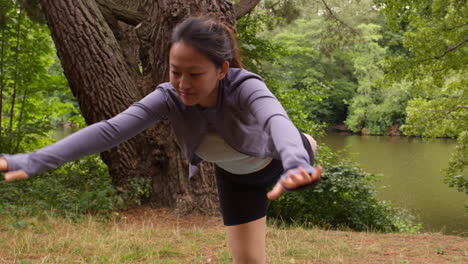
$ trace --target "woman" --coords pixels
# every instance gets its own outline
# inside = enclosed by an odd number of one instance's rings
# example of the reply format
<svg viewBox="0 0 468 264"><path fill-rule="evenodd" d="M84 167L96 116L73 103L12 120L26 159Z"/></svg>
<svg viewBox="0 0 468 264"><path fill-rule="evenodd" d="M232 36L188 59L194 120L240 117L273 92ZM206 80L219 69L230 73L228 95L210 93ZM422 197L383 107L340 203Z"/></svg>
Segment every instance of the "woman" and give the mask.
<svg viewBox="0 0 468 264"><path fill-rule="evenodd" d="M0 170L7 171L5 181L18 180L92 153L101 152L123 142L139 133L159 120L169 119L174 130L181 150L190 162L189 171L190 178L197 172L197 164L203 159L215 163L217 184L223 218L234 263L265 263L266 212L268 199L275 199L284 191L313 184L319 180L321 167L313 168L313 149L316 143L310 136L300 133L292 123L281 105L268 89L260 77L241 68L237 53L236 41L232 32L228 27L207 18L189 18L176 27L173 33L169 57L170 71L170 82L159 85L156 90L115 117L89 126L56 143L32 153L11 155L3 155L0 159ZM274 185L273 189L267 195L267 188Z"/></svg>

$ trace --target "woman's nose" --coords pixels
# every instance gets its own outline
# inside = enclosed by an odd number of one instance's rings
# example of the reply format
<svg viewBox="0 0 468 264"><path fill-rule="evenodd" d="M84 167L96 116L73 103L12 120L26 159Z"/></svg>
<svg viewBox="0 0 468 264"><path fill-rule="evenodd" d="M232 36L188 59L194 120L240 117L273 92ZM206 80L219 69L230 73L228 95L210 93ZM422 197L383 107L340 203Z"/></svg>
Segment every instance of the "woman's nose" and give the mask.
<svg viewBox="0 0 468 264"><path fill-rule="evenodd" d="M180 79L179 85L181 89L186 89L190 88L191 84L190 82L190 78L189 78L186 76L182 76Z"/></svg>

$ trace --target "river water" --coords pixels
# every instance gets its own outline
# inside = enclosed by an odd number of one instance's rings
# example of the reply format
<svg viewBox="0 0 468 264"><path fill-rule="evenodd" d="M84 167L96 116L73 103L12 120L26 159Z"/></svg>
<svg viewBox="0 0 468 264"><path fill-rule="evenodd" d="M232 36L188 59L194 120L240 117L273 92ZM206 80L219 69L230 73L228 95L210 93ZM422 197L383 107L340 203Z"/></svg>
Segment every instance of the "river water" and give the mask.
<svg viewBox="0 0 468 264"><path fill-rule="evenodd" d="M379 199L387 200L400 207L406 208L417 217L419 222L423 223L423 231L432 232L440 232L446 234L468 235L468 215L464 210L464 203L468 201L468 196L443 183L443 174L441 170L447 167L449 158L454 149L456 141L445 139L424 140L420 138L379 136L363 136L338 133L331 133L323 138L318 139L319 143L324 143L334 150L347 149L346 155L361 165L364 170L371 173L379 173L385 175L379 183Z"/></svg>

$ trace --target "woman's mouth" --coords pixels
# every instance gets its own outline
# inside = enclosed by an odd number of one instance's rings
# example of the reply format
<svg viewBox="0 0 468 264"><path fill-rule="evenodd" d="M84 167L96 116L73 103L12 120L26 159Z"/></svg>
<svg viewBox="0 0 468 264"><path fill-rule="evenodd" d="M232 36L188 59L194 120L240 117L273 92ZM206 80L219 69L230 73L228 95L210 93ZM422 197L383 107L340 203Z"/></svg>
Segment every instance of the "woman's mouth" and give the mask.
<svg viewBox="0 0 468 264"><path fill-rule="evenodd" d="M192 92L181 91L179 92L181 96L185 97L189 97L194 95L194 93Z"/></svg>

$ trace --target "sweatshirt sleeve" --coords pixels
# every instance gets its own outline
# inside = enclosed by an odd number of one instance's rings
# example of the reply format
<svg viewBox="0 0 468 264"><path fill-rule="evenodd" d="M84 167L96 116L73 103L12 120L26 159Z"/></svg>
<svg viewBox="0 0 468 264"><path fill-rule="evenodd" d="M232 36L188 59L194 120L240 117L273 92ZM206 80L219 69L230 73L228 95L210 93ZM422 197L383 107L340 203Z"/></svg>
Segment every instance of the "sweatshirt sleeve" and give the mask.
<svg viewBox="0 0 468 264"><path fill-rule="evenodd" d="M281 158L283 167L285 171L281 177L287 177L287 170L292 170L299 174L298 168L302 166L308 173L312 173L316 170L310 163L309 155L303 144L299 130L295 126L289 118L284 108L278 100L267 87L263 81L256 79L249 79L240 85L239 99L239 103L243 108L248 110L258 121L265 131L269 133L272 139L274 145Z"/></svg>
<svg viewBox="0 0 468 264"><path fill-rule="evenodd" d="M166 119L168 111L165 94L162 89L157 89L135 104L134 104L121 113L110 119L99 122L82 129L55 143L31 153L9 155L7 154L0 154L7 160L8 166L8 171L23 170L30 176L55 167L90 154L102 152L122 143L140 133L145 129L159 120Z"/></svg>

